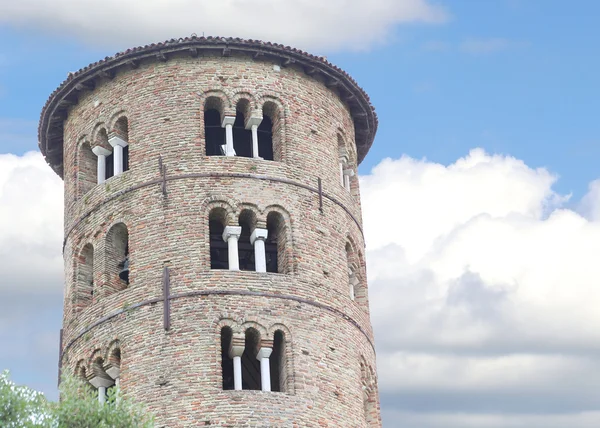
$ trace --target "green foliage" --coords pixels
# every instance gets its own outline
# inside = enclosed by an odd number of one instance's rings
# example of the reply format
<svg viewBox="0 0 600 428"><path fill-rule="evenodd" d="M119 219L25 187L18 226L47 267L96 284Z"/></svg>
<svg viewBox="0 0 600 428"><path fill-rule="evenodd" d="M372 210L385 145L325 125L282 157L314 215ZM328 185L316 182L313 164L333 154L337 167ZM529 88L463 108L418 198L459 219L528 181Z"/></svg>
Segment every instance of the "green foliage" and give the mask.
<svg viewBox="0 0 600 428"><path fill-rule="evenodd" d="M96 390L75 377L66 377L62 380L60 389L61 395L61 402L55 404L52 413L58 424L57 428L87 428L91 427L108 428L150 428L154 426L152 417L139 405L124 397L120 397L114 387L109 389L106 404L99 403Z"/></svg>
<svg viewBox="0 0 600 428"><path fill-rule="evenodd" d="M106 403L102 404L98 401L97 391L81 379L70 376L65 376L60 385L61 398L60 402L54 403L48 402L42 394L23 386L17 386L9 380L8 372L4 371L0 376L0 427L5 428L143 428L150 428L154 426L153 417L145 411L143 407L122 396L114 387L109 389Z"/></svg>
<svg viewBox="0 0 600 428"><path fill-rule="evenodd" d="M44 428L52 426L48 410L48 404L43 394L24 386L19 386L10 381L8 371L5 371L0 374L0 427L7 428Z"/></svg>

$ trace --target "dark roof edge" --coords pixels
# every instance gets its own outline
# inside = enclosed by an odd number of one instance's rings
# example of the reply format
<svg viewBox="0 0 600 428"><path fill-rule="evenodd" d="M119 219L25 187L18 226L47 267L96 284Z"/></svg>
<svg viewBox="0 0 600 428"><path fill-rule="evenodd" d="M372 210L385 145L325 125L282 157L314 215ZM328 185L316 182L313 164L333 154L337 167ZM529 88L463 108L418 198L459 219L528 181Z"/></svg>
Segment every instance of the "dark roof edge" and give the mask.
<svg viewBox="0 0 600 428"><path fill-rule="evenodd" d="M190 54L197 54L197 50L209 50L222 49L224 56L236 51L257 54L281 59L284 66L292 63L302 66L307 74L317 73L325 77L326 82L339 90L340 96L349 106L355 124L358 164L364 159L373 142L377 128L378 120L374 109L366 92L344 71L321 57L287 46L266 42L236 38L208 37L191 36L129 49L91 64L69 75L50 96L42 110L38 129L39 147L46 160L59 176L63 177L63 133L62 124L67 115L68 106L77 103L77 95L82 91L94 88L96 77L112 77L118 68L135 66L135 62L143 59L166 60L169 54L189 50Z"/></svg>

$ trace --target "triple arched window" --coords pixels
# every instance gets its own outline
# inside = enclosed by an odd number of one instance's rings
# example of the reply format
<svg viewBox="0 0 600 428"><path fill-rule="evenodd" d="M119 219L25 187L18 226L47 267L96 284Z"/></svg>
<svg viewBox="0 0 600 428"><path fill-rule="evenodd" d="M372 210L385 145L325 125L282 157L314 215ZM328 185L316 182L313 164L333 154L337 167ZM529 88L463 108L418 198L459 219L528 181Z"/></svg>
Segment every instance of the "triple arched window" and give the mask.
<svg viewBox="0 0 600 428"><path fill-rule="evenodd" d="M288 250L288 232L285 219L282 214L276 211L269 212L266 218L266 229L258 226L255 214L249 210L243 210L239 216L238 223L233 225L228 225L227 214L224 208L218 207L210 211L209 218L210 265L212 269L244 270L261 272L284 273L289 272Z"/></svg>
<svg viewBox="0 0 600 428"><path fill-rule="evenodd" d="M239 100L236 106L235 114L225 112L222 100L217 97L209 97L206 101L204 108L205 149L207 156L216 156L220 155L229 156L247 157L268 160L279 160L280 156L276 156L273 146L276 142L280 147L281 121L279 107L273 102L269 101L264 104L261 111L251 111L249 100L243 99Z"/></svg>
<svg viewBox="0 0 600 428"><path fill-rule="evenodd" d="M279 392L287 392L287 363L285 345L285 333L281 330L275 331L272 339L262 338L257 329L251 327L246 329L242 335L235 335L230 326L226 326L221 329L221 352L222 386L224 390L257 390Z"/></svg>

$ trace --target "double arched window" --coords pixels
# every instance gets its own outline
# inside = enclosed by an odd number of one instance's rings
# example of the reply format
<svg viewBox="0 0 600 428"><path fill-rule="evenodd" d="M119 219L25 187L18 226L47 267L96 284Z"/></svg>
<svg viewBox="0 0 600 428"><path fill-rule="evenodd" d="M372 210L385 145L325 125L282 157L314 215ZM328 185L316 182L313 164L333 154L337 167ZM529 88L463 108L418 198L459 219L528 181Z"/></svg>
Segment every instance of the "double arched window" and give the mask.
<svg viewBox="0 0 600 428"><path fill-rule="evenodd" d="M254 327L247 328L242 335L234 335L231 327L226 326L221 329L221 352L222 386L223 390L257 390L279 392L287 392L287 364L285 344L285 333L281 330L275 331L272 339L261 338L260 333Z"/></svg>

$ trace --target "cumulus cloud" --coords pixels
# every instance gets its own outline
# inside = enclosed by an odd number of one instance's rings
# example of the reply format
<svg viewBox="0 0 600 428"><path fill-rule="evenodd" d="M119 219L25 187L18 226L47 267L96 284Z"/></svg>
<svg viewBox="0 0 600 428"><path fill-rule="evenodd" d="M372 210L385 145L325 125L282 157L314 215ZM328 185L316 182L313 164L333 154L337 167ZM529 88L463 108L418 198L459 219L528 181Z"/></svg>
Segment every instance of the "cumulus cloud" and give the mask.
<svg viewBox="0 0 600 428"><path fill-rule="evenodd" d="M73 36L98 44L123 47L189 35L193 33L261 39L292 45L311 50L363 49L386 40L396 25L409 22L438 23L448 19L448 14L444 9L428 0L327 0L157 0L57 0L50 2L43 0L23 0L18 2L0 2L0 22L33 29L43 28L59 34L69 33Z"/></svg>
<svg viewBox="0 0 600 428"><path fill-rule="evenodd" d="M408 157L384 160L361 179L372 318L376 334L381 395L388 423L395 419L393 426L446 427L452 426L505 427L591 426L600 422L597 393L600 376L594 368L600 363L600 283L600 225L598 221L600 185L594 182L582 203L581 213L562 208L568 198L553 191L552 187L558 178L544 169L533 169L514 157L487 154L479 148L448 166ZM447 420L443 415L449 413L457 414Z"/></svg>
<svg viewBox="0 0 600 428"><path fill-rule="evenodd" d="M62 180L47 166L40 152L31 152L21 156L0 153L0 344L0 370L7 368L13 371L13 379L49 393L49 398L56 398L56 364L58 353L58 337L62 312L63 265L61 252L63 205Z"/></svg>
<svg viewBox="0 0 600 428"><path fill-rule="evenodd" d="M0 292L15 291L27 289L33 291L61 290L62 282L62 256L61 251L63 206L62 181L46 164L40 153L31 152L21 156L0 153Z"/></svg>

